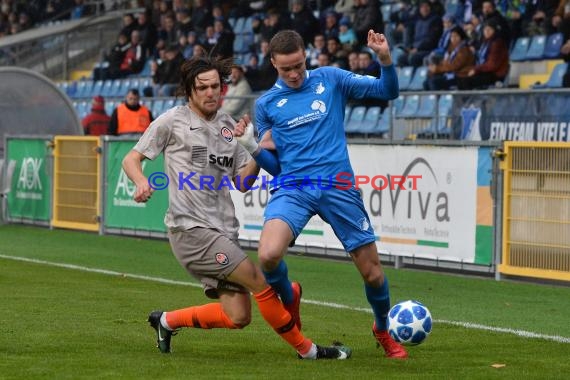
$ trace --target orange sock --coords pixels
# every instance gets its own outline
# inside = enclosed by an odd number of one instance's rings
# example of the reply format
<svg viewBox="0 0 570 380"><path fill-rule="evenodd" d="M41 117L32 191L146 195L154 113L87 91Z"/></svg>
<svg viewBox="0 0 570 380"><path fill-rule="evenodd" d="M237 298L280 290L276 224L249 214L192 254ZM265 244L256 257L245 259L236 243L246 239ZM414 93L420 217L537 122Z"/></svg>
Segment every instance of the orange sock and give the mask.
<svg viewBox="0 0 570 380"><path fill-rule="evenodd" d="M241 327L236 325L235 325L228 316L224 312L220 303L212 303L204 305L195 306L166 313L166 321L169 327L174 330L180 327L190 327L206 329L217 328L221 328L236 329Z"/></svg>
<svg viewBox="0 0 570 380"><path fill-rule="evenodd" d="M274 290L270 286L259 293L253 295L258 305L260 311L263 317L274 330L298 352L305 355L311 348L313 342L309 339L305 338L296 326L290 314L286 311Z"/></svg>

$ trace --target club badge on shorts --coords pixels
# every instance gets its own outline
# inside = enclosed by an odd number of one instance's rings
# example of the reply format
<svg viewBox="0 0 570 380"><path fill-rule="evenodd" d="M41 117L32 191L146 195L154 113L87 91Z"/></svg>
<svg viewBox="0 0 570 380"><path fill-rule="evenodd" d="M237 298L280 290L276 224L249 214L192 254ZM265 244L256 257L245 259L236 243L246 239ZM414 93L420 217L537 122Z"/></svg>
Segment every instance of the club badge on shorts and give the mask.
<svg viewBox="0 0 570 380"><path fill-rule="evenodd" d="M233 139L233 135L232 131L228 128L226 127L222 127L221 130L221 134L222 136L228 143L232 141Z"/></svg>
<svg viewBox="0 0 570 380"><path fill-rule="evenodd" d="M225 253L217 253L215 256L215 261L221 265L226 265L229 263L229 259Z"/></svg>

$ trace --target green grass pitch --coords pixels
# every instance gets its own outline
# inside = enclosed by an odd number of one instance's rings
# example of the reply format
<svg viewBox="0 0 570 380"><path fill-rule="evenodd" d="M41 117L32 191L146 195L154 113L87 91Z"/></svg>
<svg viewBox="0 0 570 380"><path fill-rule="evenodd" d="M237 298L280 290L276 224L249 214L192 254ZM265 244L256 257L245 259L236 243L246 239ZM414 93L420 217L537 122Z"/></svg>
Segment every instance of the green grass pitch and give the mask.
<svg viewBox="0 0 570 380"><path fill-rule="evenodd" d="M0 379L387 379L565 379L570 375L570 287L503 281L422 271L386 269L391 285L392 302L415 298L428 306L435 320L433 331L424 344L409 348L410 360L396 361L383 358L371 335L372 316L368 309L359 275L351 263L288 255L290 278L301 281L304 289L302 311L304 333L318 343L328 344L336 339L353 348L353 357L346 361L302 361L264 322L254 305L252 324L243 330L205 330L185 329L172 339L173 354L163 355L156 350L154 332L146 322L148 312L155 309L171 309L209 302L196 284L177 263L165 241L98 235L80 232L9 225L0 227L0 327Z"/></svg>

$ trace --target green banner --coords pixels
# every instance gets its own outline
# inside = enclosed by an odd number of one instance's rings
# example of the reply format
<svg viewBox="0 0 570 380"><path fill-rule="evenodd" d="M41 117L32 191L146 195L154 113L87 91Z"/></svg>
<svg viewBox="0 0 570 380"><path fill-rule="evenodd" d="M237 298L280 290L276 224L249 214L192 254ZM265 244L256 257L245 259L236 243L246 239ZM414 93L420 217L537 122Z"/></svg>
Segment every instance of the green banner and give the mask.
<svg viewBox="0 0 570 380"><path fill-rule="evenodd" d="M47 160L48 162L48 140L44 139L25 139L7 138L7 155L5 159L5 166L11 161L15 159L16 165L12 177L11 188L7 198L7 216L9 220L26 219L40 221L50 221L51 193L51 173L48 173Z"/></svg>
<svg viewBox="0 0 570 380"><path fill-rule="evenodd" d="M105 179L106 187L105 211L103 223L106 228L130 229L140 231L146 231L167 232L164 223L164 218L168 205L168 190L156 191L147 203L137 203L132 199L136 188L133 182L129 180L122 168L122 160L135 144L135 141L108 141L105 157L106 167ZM144 174L148 177L152 172L164 172L164 160L162 154L153 161L145 160L142 163Z"/></svg>

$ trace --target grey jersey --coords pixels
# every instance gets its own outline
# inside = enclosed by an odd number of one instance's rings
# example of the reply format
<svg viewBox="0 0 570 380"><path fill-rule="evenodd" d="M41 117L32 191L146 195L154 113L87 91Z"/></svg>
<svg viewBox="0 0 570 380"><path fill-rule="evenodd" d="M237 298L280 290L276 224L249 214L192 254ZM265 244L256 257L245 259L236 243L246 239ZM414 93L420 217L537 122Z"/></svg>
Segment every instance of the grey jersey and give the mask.
<svg viewBox="0 0 570 380"><path fill-rule="evenodd" d="M168 188L169 194L169 206L165 218L165 224L172 231L186 230L195 227L213 228L231 239L237 239L239 225L230 193L235 186L232 180L251 159L250 155L236 140L233 135L234 121L227 113L219 112L213 120L207 121L199 117L187 106L178 106L169 110L153 121L133 149L152 160L164 151L165 170L170 180Z"/></svg>

